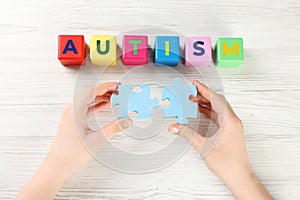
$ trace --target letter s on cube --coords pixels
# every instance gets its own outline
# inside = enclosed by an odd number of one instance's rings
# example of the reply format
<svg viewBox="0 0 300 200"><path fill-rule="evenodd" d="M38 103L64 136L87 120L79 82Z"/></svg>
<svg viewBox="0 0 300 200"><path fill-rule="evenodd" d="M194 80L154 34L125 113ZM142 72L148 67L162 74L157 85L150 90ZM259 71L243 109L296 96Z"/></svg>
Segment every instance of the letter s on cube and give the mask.
<svg viewBox="0 0 300 200"><path fill-rule="evenodd" d="M90 58L93 65L104 66L112 65L116 65L117 47L116 36L114 35L92 35L90 41Z"/></svg>
<svg viewBox="0 0 300 200"><path fill-rule="evenodd" d="M149 37L145 36L126 35L123 37L122 52L122 57L124 65L143 65L148 63L148 38Z"/></svg>
<svg viewBox="0 0 300 200"><path fill-rule="evenodd" d="M83 64L84 64L86 55L86 47L83 35L59 35L58 38L58 58L63 65L68 66L77 66Z"/></svg>
<svg viewBox="0 0 300 200"><path fill-rule="evenodd" d="M209 65L212 61L212 50L211 41L210 37L188 37L187 39L186 37L185 48L185 66L195 66L204 67Z"/></svg>

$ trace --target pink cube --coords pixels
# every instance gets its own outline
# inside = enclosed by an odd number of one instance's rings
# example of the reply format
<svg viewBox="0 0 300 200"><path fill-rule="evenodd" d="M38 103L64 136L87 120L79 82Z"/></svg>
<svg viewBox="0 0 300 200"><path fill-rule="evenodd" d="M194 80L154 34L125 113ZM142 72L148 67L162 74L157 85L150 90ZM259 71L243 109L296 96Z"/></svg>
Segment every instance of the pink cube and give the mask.
<svg viewBox="0 0 300 200"><path fill-rule="evenodd" d="M122 44L123 52L122 56L123 60L123 63L126 65L143 65L148 63L148 38L149 37L145 36L125 35L123 38L123 46Z"/></svg>
<svg viewBox="0 0 300 200"><path fill-rule="evenodd" d="M212 52L211 41L210 37L188 37L187 39L186 37L185 48L185 66L192 66L199 67L208 66L212 61Z"/></svg>

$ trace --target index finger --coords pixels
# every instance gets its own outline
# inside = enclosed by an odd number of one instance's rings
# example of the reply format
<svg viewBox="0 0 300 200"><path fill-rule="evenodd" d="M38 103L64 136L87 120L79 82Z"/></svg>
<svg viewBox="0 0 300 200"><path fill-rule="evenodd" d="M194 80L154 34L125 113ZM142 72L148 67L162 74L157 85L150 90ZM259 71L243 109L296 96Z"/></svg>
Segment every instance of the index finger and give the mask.
<svg viewBox="0 0 300 200"><path fill-rule="evenodd" d="M194 86L195 84L198 92L198 93L208 101L211 103L211 98L212 100L211 93L212 93L208 87L202 83L198 82L200 81L194 80L193 82Z"/></svg>
<svg viewBox="0 0 300 200"><path fill-rule="evenodd" d="M107 93L108 92L110 92L116 90L119 84L119 82L104 82L106 83L102 83L95 86L94 96L96 97L97 96L103 95Z"/></svg>
<svg viewBox="0 0 300 200"><path fill-rule="evenodd" d="M76 97L75 98L76 102L74 104L74 110L76 110L76 113L80 113L79 115L82 117L86 116L86 114L91 106L93 106L97 103L96 101L97 97L101 97L100 99L107 98L109 97L105 96L107 97L102 97L104 95L115 90L118 86L119 82L104 82L106 83L102 83L95 86L84 86L80 87L76 93Z"/></svg>
<svg viewBox="0 0 300 200"><path fill-rule="evenodd" d="M226 107L227 103L226 99L221 97L222 96L218 94L213 91L205 85L196 80L194 80L193 83L194 84L196 85L197 90L205 99L209 101L213 110L218 114L224 114L226 110Z"/></svg>

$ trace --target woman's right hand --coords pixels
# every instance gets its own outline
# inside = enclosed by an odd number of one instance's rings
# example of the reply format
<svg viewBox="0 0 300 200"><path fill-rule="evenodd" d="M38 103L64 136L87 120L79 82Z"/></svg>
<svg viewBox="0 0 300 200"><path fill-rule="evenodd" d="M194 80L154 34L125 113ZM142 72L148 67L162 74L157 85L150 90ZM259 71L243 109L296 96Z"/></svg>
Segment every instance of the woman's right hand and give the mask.
<svg viewBox="0 0 300 200"><path fill-rule="evenodd" d="M204 133L199 133L186 125L172 124L169 127L169 132L176 134L182 137L192 144L196 151L202 155L209 169L225 183L229 189L233 192L237 199L273 199L270 195L259 181L255 175L250 164L247 153L244 138L242 122L234 112L230 105L224 97L224 96L216 93L200 82L195 80L193 82L196 86L198 92L196 97L192 97L191 100L198 103L198 108L199 112L204 114L212 120L218 127L218 131L211 137L205 137ZM203 148L207 143L210 147L208 151L207 147Z"/></svg>

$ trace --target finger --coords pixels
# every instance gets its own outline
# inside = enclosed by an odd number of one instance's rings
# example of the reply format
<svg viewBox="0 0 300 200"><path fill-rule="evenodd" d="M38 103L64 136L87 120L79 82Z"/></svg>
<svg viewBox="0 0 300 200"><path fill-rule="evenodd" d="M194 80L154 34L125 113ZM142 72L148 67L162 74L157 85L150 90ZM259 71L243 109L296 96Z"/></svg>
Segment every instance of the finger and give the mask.
<svg viewBox="0 0 300 200"><path fill-rule="evenodd" d="M106 96L110 97L113 93L113 91L110 91L104 94L104 96Z"/></svg>
<svg viewBox="0 0 300 200"><path fill-rule="evenodd" d="M94 101L93 104L95 105L102 102L109 102L110 101L110 97L105 95L103 96L97 96Z"/></svg>
<svg viewBox="0 0 300 200"><path fill-rule="evenodd" d="M199 105L198 104L198 108L199 112L204 114L208 116L207 117L211 118L212 114L212 110L210 108Z"/></svg>
<svg viewBox="0 0 300 200"><path fill-rule="evenodd" d="M123 118L111 122L105 126L99 131L101 132L96 134L102 134L108 139L112 138L114 136L118 133L128 128L132 125L132 120L129 118Z"/></svg>
<svg viewBox="0 0 300 200"><path fill-rule="evenodd" d="M102 102L95 105L90 107L89 108L86 115L86 119L90 118L93 114L95 114L99 112L103 109L109 105L110 105L110 102Z"/></svg>
<svg viewBox="0 0 300 200"><path fill-rule="evenodd" d="M99 104L104 103L110 102L110 97L104 96L100 96L96 97L94 101L89 104L88 106L87 113L90 109L91 108L92 108Z"/></svg>
<svg viewBox="0 0 300 200"><path fill-rule="evenodd" d="M97 131L91 131L87 138L88 141L87 142L91 150L96 152L99 148L100 147L106 143L107 141L118 133L125 129L126 129L131 126L132 122L132 120L128 118L122 118L124 119L119 119L111 122L105 126L101 129Z"/></svg>
<svg viewBox="0 0 300 200"><path fill-rule="evenodd" d="M227 108L227 102L223 95L218 94L214 92L205 85L194 79L193 84L197 85L196 86L198 91L204 98L208 100L211 104L212 109L218 114L222 114L223 116L226 112Z"/></svg>
<svg viewBox="0 0 300 200"><path fill-rule="evenodd" d="M107 83L103 83L96 86L83 86L78 88L75 93L75 98L77 103L75 105L76 112L78 112L79 113L81 117L85 117L89 107L92 105L95 105L95 98L98 96L102 96L108 92L113 92L117 87L119 83L117 82L105 82Z"/></svg>
<svg viewBox="0 0 300 200"><path fill-rule="evenodd" d="M171 124L168 129L169 132L174 134L178 135L183 138L193 146L198 153L200 153L205 140L205 138L198 133L193 129L188 126L184 125L176 124Z"/></svg>
<svg viewBox="0 0 300 200"><path fill-rule="evenodd" d="M192 103L197 103L197 104L206 106L210 108L211 108L211 103L207 101L207 100L202 97L197 97L199 96L193 97L195 96L190 96L189 100L190 98L190 101L194 102Z"/></svg>
<svg viewBox="0 0 300 200"><path fill-rule="evenodd" d="M208 102L211 102L212 96L211 98L212 92L206 85L205 85L196 80L195 81L194 79L193 84L196 85L197 90L200 95L201 93L201 96L205 98Z"/></svg>
<svg viewBox="0 0 300 200"><path fill-rule="evenodd" d="M210 108L202 106L203 105L198 105L198 108L199 112L204 114L209 118L215 123L219 126L218 116L217 113Z"/></svg>
<svg viewBox="0 0 300 200"><path fill-rule="evenodd" d="M108 107L110 104L110 102L102 102L96 105L95 106L95 111L96 113L100 112L103 108Z"/></svg>
<svg viewBox="0 0 300 200"><path fill-rule="evenodd" d="M200 94L196 95L198 96L190 96L190 98L189 99L194 102L196 102L202 104L209 105L210 107L211 103Z"/></svg>
<svg viewBox="0 0 300 200"><path fill-rule="evenodd" d="M117 89L117 88L119 84L118 82L108 82L100 84L95 87L95 95L94 95L95 97L99 95L103 95L108 92L112 92Z"/></svg>

